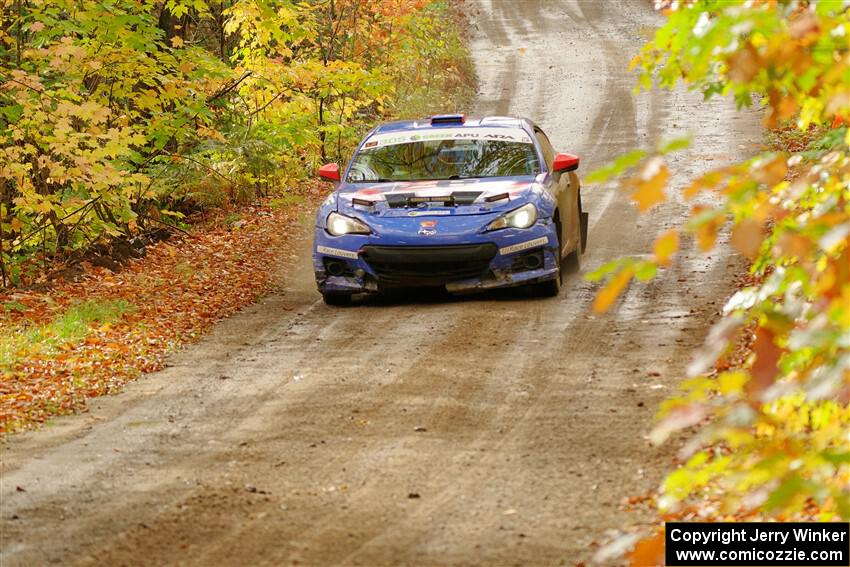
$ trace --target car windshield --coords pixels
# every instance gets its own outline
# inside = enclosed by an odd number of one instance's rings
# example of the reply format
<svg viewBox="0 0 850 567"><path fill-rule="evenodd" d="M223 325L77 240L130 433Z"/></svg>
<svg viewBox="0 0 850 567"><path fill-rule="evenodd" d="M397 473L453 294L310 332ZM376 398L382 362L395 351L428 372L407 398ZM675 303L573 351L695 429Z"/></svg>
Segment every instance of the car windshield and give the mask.
<svg viewBox="0 0 850 567"><path fill-rule="evenodd" d="M483 134L460 130L462 138L450 137L450 132L440 134L443 138L426 140L416 139L423 136L411 135L392 138L372 136L353 158L347 181L354 183L402 181L435 180L536 175L540 170L540 164L534 147L527 135L521 131L511 139L482 139ZM467 136L480 136L476 139L468 139ZM512 138L508 135L498 134L504 138Z"/></svg>

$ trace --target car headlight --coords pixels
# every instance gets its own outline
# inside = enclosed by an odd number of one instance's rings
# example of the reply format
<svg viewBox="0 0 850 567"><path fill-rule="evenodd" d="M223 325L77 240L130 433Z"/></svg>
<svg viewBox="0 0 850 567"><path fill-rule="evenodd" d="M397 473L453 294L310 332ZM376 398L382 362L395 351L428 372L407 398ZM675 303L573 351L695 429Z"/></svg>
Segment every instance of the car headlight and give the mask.
<svg viewBox="0 0 850 567"><path fill-rule="evenodd" d="M360 220L333 212L328 215L326 222L326 226L329 233L335 236L339 236L347 234L369 234L371 231L367 225Z"/></svg>
<svg viewBox="0 0 850 567"><path fill-rule="evenodd" d="M528 228L536 222L537 218L537 209L531 202L501 216L493 221L487 226L487 230L495 230L507 228Z"/></svg>

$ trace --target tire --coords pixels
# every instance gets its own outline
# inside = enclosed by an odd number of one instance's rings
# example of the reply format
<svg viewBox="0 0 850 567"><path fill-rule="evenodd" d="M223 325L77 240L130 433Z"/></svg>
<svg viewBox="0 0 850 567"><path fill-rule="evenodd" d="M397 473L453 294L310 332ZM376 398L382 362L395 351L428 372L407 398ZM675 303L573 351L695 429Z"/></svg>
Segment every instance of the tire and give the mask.
<svg viewBox="0 0 850 567"><path fill-rule="evenodd" d="M556 261L558 268L557 274L554 279L541 282L532 285L533 292L537 295L543 297L556 297L560 292L562 281L562 266L560 260L560 252L556 256ZM560 251L560 231L558 231L558 250Z"/></svg>
<svg viewBox="0 0 850 567"><path fill-rule="evenodd" d="M564 268L567 273L575 273L580 271L581 267L581 256L583 248L584 237L581 229L579 229L578 234L579 241L577 242L575 250L568 255L564 261Z"/></svg>
<svg viewBox="0 0 850 567"><path fill-rule="evenodd" d="M543 282L533 284L533 287L535 294L541 297L555 297L559 295L561 284L561 279L560 274L556 278Z"/></svg>
<svg viewBox="0 0 850 567"><path fill-rule="evenodd" d="M351 304L351 294L331 294L323 293L322 296L325 304L332 306L345 306Z"/></svg>

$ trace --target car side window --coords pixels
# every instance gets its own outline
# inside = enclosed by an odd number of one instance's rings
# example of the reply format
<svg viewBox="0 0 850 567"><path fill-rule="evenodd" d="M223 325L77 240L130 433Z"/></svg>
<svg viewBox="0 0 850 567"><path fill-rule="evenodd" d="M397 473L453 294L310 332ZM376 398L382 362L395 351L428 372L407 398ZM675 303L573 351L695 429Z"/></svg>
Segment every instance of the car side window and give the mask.
<svg viewBox="0 0 850 567"><path fill-rule="evenodd" d="M547 169L551 172L552 171L555 152L553 147L547 137L539 128L535 128L535 135L542 150L544 159L547 165Z"/></svg>

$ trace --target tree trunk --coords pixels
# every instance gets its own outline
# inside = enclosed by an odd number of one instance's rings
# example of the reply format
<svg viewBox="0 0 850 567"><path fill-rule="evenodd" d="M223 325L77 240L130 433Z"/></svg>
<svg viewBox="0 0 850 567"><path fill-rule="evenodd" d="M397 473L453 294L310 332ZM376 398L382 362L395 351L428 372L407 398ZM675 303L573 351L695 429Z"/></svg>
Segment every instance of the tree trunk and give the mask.
<svg viewBox="0 0 850 567"><path fill-rule="evenodd" d="M170 40L177 35L176 25L179 23L179 18L176 18L166 6L163 6L158 19L158 27L165 32L165 36L166 40Z"/></svg>
<svg viewBox="0 0 850 567"><path fill-rule="evenodd" d="M319 137L321 144L321 156L323 163L327 161L326 142L326 134L323 128L324 124L324 107L325 97L319 98L318 115Z"/></svg>

